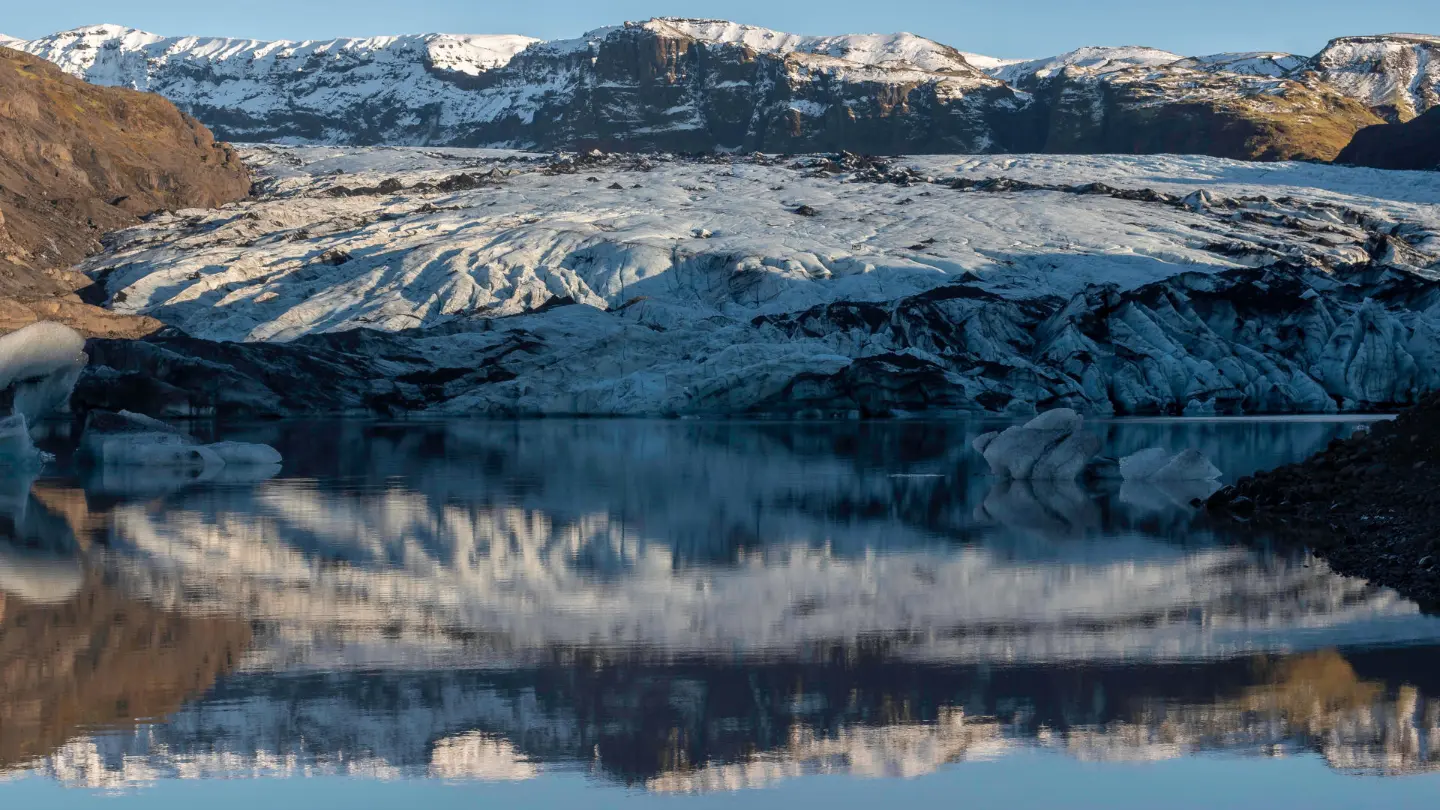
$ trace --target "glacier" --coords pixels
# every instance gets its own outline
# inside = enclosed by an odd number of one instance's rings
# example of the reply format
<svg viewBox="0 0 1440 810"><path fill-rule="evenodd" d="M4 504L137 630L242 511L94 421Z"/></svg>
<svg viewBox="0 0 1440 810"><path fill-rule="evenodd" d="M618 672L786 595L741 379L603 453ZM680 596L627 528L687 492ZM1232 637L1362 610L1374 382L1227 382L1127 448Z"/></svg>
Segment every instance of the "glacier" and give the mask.
<svg viewBox="0 0 1440 810"><path fill-rule="evenodd" d="M96 302L122 313L154 316L172 328L142 342L90 341L94 359L76 395L88 406L170 415L334 411L497 415L671 415L752 413L871 416L980 411L1024 415L1059 406L1090 414L1356 412L1404 405L1440 384L1440 176L1294 163L1260 165L1212 158L1164 156L917 156L905 158L544 154L489 149L293 147L266 145L243 150L257 174L257 197L216 210L173 212L109 237L107 250L79 268L96 280Z"/></svg>

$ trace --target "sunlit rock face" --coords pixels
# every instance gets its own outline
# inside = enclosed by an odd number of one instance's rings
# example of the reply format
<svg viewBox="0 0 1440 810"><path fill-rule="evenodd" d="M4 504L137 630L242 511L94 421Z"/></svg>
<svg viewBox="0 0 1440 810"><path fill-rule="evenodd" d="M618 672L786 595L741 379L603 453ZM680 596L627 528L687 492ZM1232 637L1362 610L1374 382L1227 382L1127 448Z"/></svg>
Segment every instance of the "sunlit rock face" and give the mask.
<svg viewBox="0 0 1440 810"><path fill-rule="evenodd" d="M792 159L581 156L561 159L490 150L265 148L246 152L261 174L262 198L216 211L163 217L116 236L110 251L87 264L111 310L159 318L189 335L162 333L144 342L91 341L94 369L80 385L79 406L166 413L425 412L450 415L807 413L876 416L922 411L1027 412L1063 405L1090 414L1327 412L1401 406L1440 383L1436 282L1440 255L1440 179L1293 163L1267 170L1221 160L1166 157L910 158L881 163L847 156Z"/></svg>

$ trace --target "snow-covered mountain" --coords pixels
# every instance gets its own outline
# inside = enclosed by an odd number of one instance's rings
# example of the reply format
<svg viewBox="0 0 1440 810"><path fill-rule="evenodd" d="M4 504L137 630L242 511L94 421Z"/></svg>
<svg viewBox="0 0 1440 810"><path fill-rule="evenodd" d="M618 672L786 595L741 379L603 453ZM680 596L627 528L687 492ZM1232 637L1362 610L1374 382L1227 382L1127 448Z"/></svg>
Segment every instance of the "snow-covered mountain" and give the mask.
<svg viewBox="0 0 1440 810"><path fill-rule="evenodd" d="M1334 40L1319 54L1305 66L1347 95L1379 111L1388 121L1407 121L1440 104L1440 36L1412 34L1393 34L1380 36L1345 37Z"/></svg>
<svg viewBox="0 0 1440 810"><path fill-rule="evenodd" d="M461 414L889 413L939 409L1021 411L1061 404L1099 413L1326 411L1400 405L1440 383L1440 177L1296 164L1265 166L1206 158L1026 157L931 157L879 163L853 157L796 159L586 155L561 158L484 150L259 147L244 152L259 174L261 198L212 212L181 212L113 236L109 250L83 267L97 279L96 298L118 312L153 316L191 335L91 347L95 368L82 384L76 402L161 412L401 409ZM325 381L299 389L276 382L299 377Z"/></svg>
<svg viewBox="0 0 1440 810"><path fill-rule="evenodd" d="M1060 56L1031 60L997 59L964 52L913 34L801 36L723 21L664 18L594 30L575 40L543 42L520 36L425 35L297 42L161 36L111 25L78 29L30 41L7 40L9 46L42 56L91 81L149 90L167 96L229 140L287 143L492 145L793 152L841 148L862 152L1189 152L1241 158L1333 158L1358 128L1382 121L1376 113L1407 118L1434 104L1433 38L1404 35L1339 39L1314 59L1279 53L1220 54L1192 57L1144 47L1086 47Z"/></svg>

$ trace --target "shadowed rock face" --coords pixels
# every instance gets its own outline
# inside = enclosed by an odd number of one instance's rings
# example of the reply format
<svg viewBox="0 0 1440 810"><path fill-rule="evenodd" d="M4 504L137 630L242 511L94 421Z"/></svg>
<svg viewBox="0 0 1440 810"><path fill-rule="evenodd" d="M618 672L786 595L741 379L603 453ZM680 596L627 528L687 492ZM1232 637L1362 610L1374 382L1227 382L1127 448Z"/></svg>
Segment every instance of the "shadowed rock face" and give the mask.
<svg viewBox="0 0 1440 810"><path fill-rule="evenodd" d="M86 305L69 293L87 281L64 269L99 248L103 233L137 223L141 216L163 209L216 206L247 196L250 183L247 170L227 145L216 143L207 129L159 96L91 85L66 75L47 61L0 47L0 165L0 331L7 331L40 319L63 321L91 334L122 336L144 334L159 325L150 319L122 318Z"/></svg>
<svg viewBox="0 0 1440 810"><path fill-rule="evenodd" d="M1417 170L1440 170L1440 108L1436 108L1405 123L1371 126L1359 131L1351 142L1336 159L1340 163L1386 169Z"/></svg>

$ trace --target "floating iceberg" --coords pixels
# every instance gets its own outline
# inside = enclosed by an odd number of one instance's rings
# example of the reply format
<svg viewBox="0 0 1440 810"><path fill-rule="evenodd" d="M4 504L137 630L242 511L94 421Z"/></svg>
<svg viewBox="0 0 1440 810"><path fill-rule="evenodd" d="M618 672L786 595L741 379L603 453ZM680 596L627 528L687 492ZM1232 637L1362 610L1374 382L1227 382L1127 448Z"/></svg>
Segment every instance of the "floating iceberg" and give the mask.
<svg viewBox="0 0 1440 810"><path fill-rule="evenodd" d="M1162 448L1147 448L1120 460L1121 477L1127 481L1213 481L1221 476L1221 471L1213 465L1205 455L1193 449L1188 449L1174 455Z"/></svg>
<svg viewBox="0 0 1440 810"><path fill-rule="evenodd" d="M81 454L101 467L133 466L160 467L203 471L199 474L186 476L187 480L208 480L220 476L218 471L228 466L273 468L282 462L281 453L266 445L236 442L223 442L209 445L201 444L189 435L157 419L128 411L113 412L93 411L88 415L80 446ZM230 481L254 476L226 476Z"/></svg>
<svg viewBox="0 0 1440 810"><path fill-rule="evenodd" d="M0 337L0 412L8 405L10 412L22 415L31 422L63 405L67 400L87 362L84 350L85 339L72 328L49 322L38 322Z"/></svg>
<svg viewBox="0 0 1440 810"><path fill-rule="evenodd" d="M1072 409L1055 409L1039 415L1023 426L1012 427L1002 432L984 434L973 441L972 446L984 456L994 474L1017 480L1074 480L1101 448L1100 439L1092 434L1081 432L1083 418Z"/></svg>

